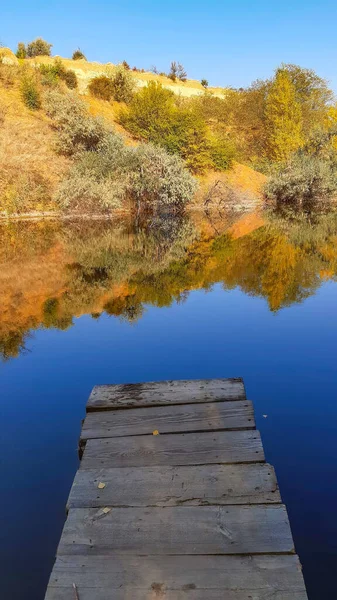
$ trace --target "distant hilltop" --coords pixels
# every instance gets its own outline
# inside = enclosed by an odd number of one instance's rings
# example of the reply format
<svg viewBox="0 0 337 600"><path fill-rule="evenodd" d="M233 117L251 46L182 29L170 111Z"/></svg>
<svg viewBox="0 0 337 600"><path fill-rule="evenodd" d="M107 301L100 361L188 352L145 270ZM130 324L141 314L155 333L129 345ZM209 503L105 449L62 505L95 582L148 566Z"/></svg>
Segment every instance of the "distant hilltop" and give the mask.
<svg viewBox="0 0 337 600"><path fill-rule="evenodd" d="M27 62L38 64L53 64L55 58L60 59L66 68L74 71L77 77L79 86L79 92L83 94L87 92L88 85L93 78L105 74L116 65L112 63L108 63L90 62L84 59L77 59L76 61L58 56L37 56L33 58L25 58ZM168 76L134 68L130 70L139 87L143 87L150 81L158 81L166 88L181 96L188 97L199 95L206 91L200 81L189 79L172 81ZM8 64L18 64L19 61L15 54L8 48L2 48L1 53L4 62ZM224 97L227 88L213 87L206 87L215 96L220 98Z"/></svg>

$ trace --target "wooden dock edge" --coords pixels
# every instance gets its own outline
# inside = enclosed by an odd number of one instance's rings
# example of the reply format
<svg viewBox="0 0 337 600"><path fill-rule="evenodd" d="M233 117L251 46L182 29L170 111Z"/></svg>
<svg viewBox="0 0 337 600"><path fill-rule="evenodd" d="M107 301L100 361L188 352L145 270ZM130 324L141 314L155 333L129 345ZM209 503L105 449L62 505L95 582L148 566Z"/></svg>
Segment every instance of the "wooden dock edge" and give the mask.
<svg viewBox="0 0 337 600"><path fill-rule="evenodd" d="M274 468L265 461L261 438L256 430L252 403L247 401L243 380L237 379L156 382L137 384L96 386L90 395L80 441L83 455L68 498L67 517L44 600L249 600L307 600L300 563L295 551L286 508L282 503Z"/></svg>

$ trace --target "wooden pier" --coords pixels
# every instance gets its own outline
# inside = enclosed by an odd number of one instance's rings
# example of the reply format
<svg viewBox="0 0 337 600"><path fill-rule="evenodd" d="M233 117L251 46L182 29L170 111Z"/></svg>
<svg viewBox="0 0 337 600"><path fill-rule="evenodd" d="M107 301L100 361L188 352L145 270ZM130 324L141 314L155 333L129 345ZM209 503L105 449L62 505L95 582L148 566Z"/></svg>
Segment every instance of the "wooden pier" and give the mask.
<svg viewBox="0 0 337 600"><path fill-rule="evenodd" d="M260 436L256 430L252 403L246 399L242 379L222 380L180 381L95 387L89 399L80 444L83 456L68 499L68 513L46 594L46 600L307 600L299 559L296 555L286 510L281 500L273 467L266 463Z"/></svg>

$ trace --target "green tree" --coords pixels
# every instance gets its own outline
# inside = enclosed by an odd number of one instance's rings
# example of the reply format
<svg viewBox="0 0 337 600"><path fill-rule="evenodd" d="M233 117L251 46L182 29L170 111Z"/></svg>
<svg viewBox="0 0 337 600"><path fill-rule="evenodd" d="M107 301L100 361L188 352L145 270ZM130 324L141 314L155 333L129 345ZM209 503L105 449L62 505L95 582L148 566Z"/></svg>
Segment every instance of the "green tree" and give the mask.
<svg viewBox="0 0 337 600"><path fill-rule="evenodd" d="M282 162L288 159L291 154L299 149L303 145L302 116L301 107L296 97L296 92L295 87L288 72L283 69L278 69L276 73L275 78L271 85L266 99L265 114L266 123L268 152L269 158L278 162Z"/></svg>
<svg viewBox="0 0 337 600"><path fill-rule="evenodd" d="M114 70L112 77L112 81L113 97L115 101L129 103L132 99L134 93L135 85L135 81L132 76L129 69L126 69L124 65L118 65Z"/></svg>
<svg viewBox="0 0 337 600"><path fill-rule="evenodd" d="M120 121L131 133L140 139L152 142L163 147L171 154L178 154L184 158L190 170L202 172L212 164L210 156L206 122L200 112L188 105L177 105L174 94L169 90L165 89L160 83L152 81L135 95L128 109L121 113Z"/></svg>
<svg viewBox="0 0 337 600"><path fill-rule="evenodd" d="M157 144L162 144L163 140L168 134L170 130L175 109L173 92L164 88L159 82L151 81L144 87L135 94L127 110L123 111L120 116L120 122L137 138L153 142Z"/></svg>
<svg viewBox="0 0 337 600"><path fill-rule="evenodd" d="M27 57L32 58L38 56L44 55L45 56L49 56L51 55L51 51L52 45L41 38L38 38L28 44L27 47Z"/></svg>
<svg viewBox="0 0 337 600"><path fill-rule="evenodd" d="M210 154L210 145L208 137L208 131L206 123L201 114L192 108L183 106L182 108L176 108L173 115L170 129L162 143L169 152L180 154L184 159L188 167L192 172L201 173L212 166L212 160Z"/></svg>
<svg viewBox="0 0 337 600"><path fill-rule="evenodd" d="M19 42L18 45L16 53L16 55L18 59L22 59L26 58L27 54L27 50L25 45L23 42Z"/></svg>
<svg viewBox="0 0 337 600"><path fill-rule="evenodd" d="M303 131L306 138L311 135L316 129L322 127L333 98L333 93L328 86L327 81L318 76L314 70L303 68L299 66L291 64L284 64L281 68L288 73L291 81L294 86L296 99L299 103L301 107L303 122Z"/></svg>

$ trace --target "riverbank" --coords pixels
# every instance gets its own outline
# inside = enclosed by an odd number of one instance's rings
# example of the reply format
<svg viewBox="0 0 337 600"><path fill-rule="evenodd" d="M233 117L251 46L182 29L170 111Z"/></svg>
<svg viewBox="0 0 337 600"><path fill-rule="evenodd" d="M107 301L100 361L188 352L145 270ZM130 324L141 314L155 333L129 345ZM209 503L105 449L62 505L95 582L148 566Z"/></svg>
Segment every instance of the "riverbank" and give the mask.
<svg viewBox="0 0 337 600"><path fill-rule="evenodd" d="M245 165L235 162L229 171L222 173L212 171L198 178L198 190L185 209L189 211L221 208L239 211L254 211L263 204L263 187L267 179L266 176ZM115 217L131 214L132 209L131 202L129 206L108 212L63 212L59 210L35 210L24 212L16 212L0 211L0 222L23 220L62 219L60 220L83 219L104 219L109 220Z"/></svg>

